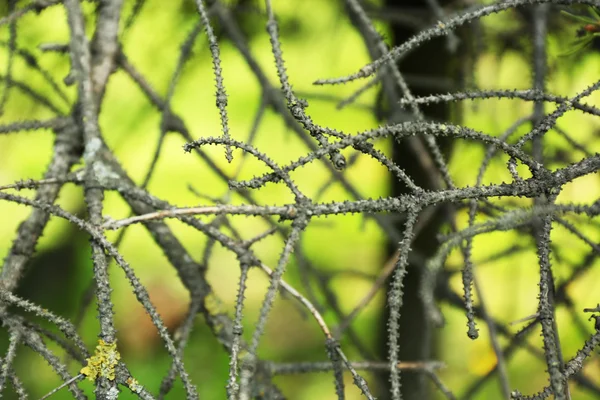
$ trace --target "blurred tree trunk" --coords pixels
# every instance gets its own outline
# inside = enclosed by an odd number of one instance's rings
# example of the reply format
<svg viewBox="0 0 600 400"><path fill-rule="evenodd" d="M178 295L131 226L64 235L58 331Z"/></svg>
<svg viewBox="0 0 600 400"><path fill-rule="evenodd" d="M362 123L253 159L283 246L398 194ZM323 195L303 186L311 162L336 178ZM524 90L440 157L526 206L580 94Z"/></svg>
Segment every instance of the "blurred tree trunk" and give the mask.
<svg viewBox="0 0 600 400"><path fill-rule="evenodd" d="M400 323L400 361L429 360L435 358L435 346L431 329L428 325L419 293L419 288L422 277L422 265L410 264L404 280L404 292ZM427 42L415 49L400 62L400 70L408 82L413 96L423 96L449 91L449 88L444 89L439 85L426 86L422 84L411 84L411 77L430 78L432 82L458 82L459 53L452 54L449 49L448 37L441 37ZM422 156L414 152L415 146L405 140L400 143L393 142L393 161L404 169L417 185L427 189L434 189L436 177L432 177L423 167ZM412 16L414 21L424 21L427 27L432 26L436 19L426 0L385 0L383 6L387 15ZM443 209L438 208L430 218L420 229L411 247L418 254L429 257L437 250L438 243L435 239L441 225L445 222ZM430 397L428 381L423 374L402 371L401 378L403 400L425 399ZM449 105L442 103L421 108L427 120L458 122ZM390 25L392 46L398 46L416 34L417 30L406 23L395 23L391 21ZM388 357L388 329L389 307L385 307L380 326L379 353L382 360ZM400 112L392 102L388 111L382 113L388 123L396 123L406 120L406 113L411 111L408 107ZM389 374L380 376L380 399L389 398L390 389ZM394 178L391 183L392 197L406 192L406 187ZM450 142L437 140L447 159L450 152ZM391 241L388 245L389 255L394 254L399 244ZM414 138L420 141L422 150L427 148L422 138ZM439 0L439 4L443 7L451 2L446 0ZM397 231L403 231L403 222L398 222ZM395 91L400 97L404 96L399 87ZM385 104L390 101L388 97L380 103ZM459 48L463 47L464 43L459 43ZM438 180L438 185L444 184Z"/></svg>

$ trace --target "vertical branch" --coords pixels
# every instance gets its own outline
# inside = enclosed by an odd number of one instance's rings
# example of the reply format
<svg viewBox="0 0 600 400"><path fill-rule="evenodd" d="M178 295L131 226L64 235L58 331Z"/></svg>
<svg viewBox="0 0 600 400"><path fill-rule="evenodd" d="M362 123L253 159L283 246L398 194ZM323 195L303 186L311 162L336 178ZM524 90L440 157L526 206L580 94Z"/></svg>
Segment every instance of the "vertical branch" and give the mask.
<svg viewBox="0 0 600 400"><path fill-rule="evenodd" d="M20 344L21 338L20 340L21 334L18 330L14 330L10 331L9 344L6 355L2 360L0 372L0 397L2 397L7 379L10 373L10 369L12 368L16 353L17 346Z"/></svg>
<svg viewBox="0 0 600 400"><path fill-rule="evenodd" d="M302 125L317 141L320 145L324 147L328 145L328 140L323 133L325 130L315 125L310 117L306 114L305 109L308 105L307 101L296 96L288 79L279 37L279 29L271 4L271 0L265 0L265 3L268 19L266 28L269 35L278 75L282 90L289 110L294 119ZM328 154L335 169L342 170L346 167L346 159L338 150L334 150Z"/></svg>
<svg viewBox="0 0 600 400"><path fill-rule="evenodd" d="M233 330L233 339L231 347L230 358L229 379L226 387L228 400L235 400L239 391L239 386L237 382L238 359L240 350L240 344L243 331L242 318L245 291L246 287L248 271L250 266L248 260L240 259L240 266L241 272L238 287L238 293L236 298L235 315Z"/></svg>
<svg viewBox="0 0 600 400"><path fill-rule="evenodd" d="M100 2L97 29L93 42L94 58L91 57L88 41L85 32L85 24L79 2L75 0L65 0L65 4L71 36L70 41L71 65L73 73L78 83L78 97L76 114L78 115L83 133L85 172L84 182L85 200L88 210L90 223L95 226L101 225L103 221L102 213L104 193L99 187L99 174L105 173L106 167L99 158L103 143L98 122L99 100L112 69L116 49L120 4L119 0ZM108 263L103 249L97 241L91 238L92 255L100 324L100 337L107 343L114 343L116 339L116 331L114 325L110 283L108 273ZM95 393L102 398L118 391L116 382L104 377L100 377Z"/></svg>
<svg viewBox="0 0 600 400"><path fill-rule="evenodd" d="M16 21L11 21L9 25L8 57L6 67L6 72L4 82L4 89L0 98L0 115L4 114L4 108L8 99L9 92L13 81L12 74L14 59L16 51L17 51L16 46L17 31L16 27L17 23ZM9 13L13 13L15 9L16 4L17 0L8 0L8 7Z"/></svg>
<svg viewBox="0 0 600 400"><path fill-rule="evenodd" d="M180 359L183 359L183 353L190 337L194 323L202 305L197 299L192 299L188 309L187 315L183 323L177 330L176 336L178 340L178 352ZM181 370L181 363L175 359L171 361L171 366L167 374L161 383L159 394L157 397L158 400L163 400L164 398L173 387L178 370Z"/></svg>
<svg viewBox="0 0 600 400"><path fill-rule="evenodd" d="M119 23L123 0L99 0L97 8L97 20L95 32L91 42L91 80L94 95L98 101L97 106L99 110L101 106L99 99L102 98L110 75L115 67L115 62L119 47L118 40Z"/></svg>
<svg viewBox="0 0 600 400"><path fill-rule="evenodd" d="M265 329L268 316L273 304L290 257L296 243L300 237L300 233L307 226L308 221L306 216L300 216L293 221L292 229L286 242L276 268L270 278L270 284L261 307L258 320L248 350L248 354L243 363L240 379L240 400L246 400L250 398L251 382L255 368L257 351L261 337Z"/></svg>
<svg viewBox="0 0 600 400"><path fill-rule="evenodd" d="M569 398L566 392L567 388L566 380L562 370L563 364L561 363L560 356L559 344L556 339L558 334L556 330L554 300L554 283L552 278L552 274L550 260L550 233L552 226L552 216L547 216L543 218L543 225L541 230L536 238L538 249L538 254L540 269L540 288L538 314L541 323L544 348L544 353L550 379L550 384L554 394L555 398L561 400Z"/></svg>
<svg viewBox="0 0 600 400"><path fill-rule="evenodd" d="M468 336L473 339L477 334L475 320L475 316L471 285L474 284L479 298L481 313L487 324L492 346L496 355L500 386L502 390L504 398L509 398L510 392L510 386L505 356L501 348L497 335L497 329L487 310L484 294L480 291L475 272L472 257L473 237L468 237L463 250L465 264L462 271L462 277L464 297L467 314ZM479 169L476 181L476 187L481 186L484 174L492 158L497 150L494 146L489 146ZM501 141L505 141L524 123L530 120L532 117L526 117L518 120L505 131L499 138ZM474 199L470 201L468 226L470 227L474 225L479 203Z"/></svg>
<svg viewBox="0 0 600 400"><path fill-rule="evenodd" d="M399 346L400 348L399 335L400 310L403 302L403 281L407 271L408 259L408 255L414 234L413 230L418 216L419 210L410 210L408 213L402 240L399 244L398 254L398 258L388 295L388 302L390 309L388 328L389 342L389 357L388 361L390 366L391 393L394 400L403 398L400 391L400 375L398 367L399 357Z"/></svg>
<svg viewBox="0 0 600 400"><path fill-rule="evenodd" d="M229 132L227 110L226 110L228 99L225 89L222 73L220 54L219 46L210 23L204 4L202 0L196 0L196 4L209 41L209 45L213 62L213 67L215 78L217 92L216 93L216 105L219 110L223 134L223 138L228 139L229 137ZM232 150L230 146L226 146L226 158L229 163L233 160Z"/></svg>
<svg viewBox="0 0 600 400"><path fill-rule="evenodd" d="M540 289L538 313L541 322L545 356L552 389L557 400L561 400L570 398L568 386L562 370L564 363L560 343L558 328L556 322L555 285L550 260L550 232L552 228L552 213L540 219L535 219L533 225L533 232L538 251L540 271ZM549 7L546 3L532 8L533 28L533 89L543 93L545 89L545 81L547 77L547 60L546 43ZM544 136L533 136L532 143L533 158L542 165L544 164L543 154L544 142ZM541 100L534 103L533 118L534 127L544 121L544 104ZM552 195L548 192L535 198L534 205L553 204L559 191Z"/></svg>

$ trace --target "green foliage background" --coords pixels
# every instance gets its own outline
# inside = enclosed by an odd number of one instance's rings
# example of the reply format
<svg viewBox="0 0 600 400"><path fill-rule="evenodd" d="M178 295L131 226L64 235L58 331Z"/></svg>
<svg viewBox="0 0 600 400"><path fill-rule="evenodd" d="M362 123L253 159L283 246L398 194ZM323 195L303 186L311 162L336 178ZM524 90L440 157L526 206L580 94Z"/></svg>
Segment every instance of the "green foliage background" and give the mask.
<svg viewBox="0 0 600 400"><path fill-rule="evenodd" d="M280 20L284 55L293 88L309 99L308 113L316 123L353 133L375 126L373 106L377 88L369 91L354 105L338 111L328 96L340 99L352 93L357 86L313 87L312 82L319 78L347 75L370 61L362 41L335 1L307 0L292 2L276 1L274 7ZM307 255L323 272L336 275L333 284L345 312L349 312L368 289L385 260L383 235L372 221L358 216L332 217L308 228L303 243ZM142 182L158 141L160 114L121 70L110 78L100 122L104 137L134 181ZM148 2L123 41L125 54L163 97L184 40L198 19L188 2ZM37 249L39 262L31 268L32 279L44 269L48 279L37 283L33 295L63 316L72 318L91 279L91 261L86 237L62 220L52 218ZM155 392L171 362L157 337L145 332L140 338L140 327L151 327L120 271L111 269L120 350L138 380ZM235 204L243 202L194 155L182 153L183 139L169 132L149 191L182 207L208 203L188 188L214 199L228 199ZM482 265L478 274L492 315L502 320L514 320L535 312L537 291L536 254L531 249L513 257ZM206 36L201 33L194 45L194 55L185 65L171 107L184 118L194 137L220 135L220 124L214 98L214 80ZM177 321L185 310L187 295L169 264L142 226L130 226L120 249L147 287L165 319ZM467 339L464 314L446 306L447 324L439 333L441 356L448 366L440 376L458 394L472 378L486 373L496 362L485 327L480 324L481 338L474 342ZM259 355L277 361L323 360L323 337L311 319L304 318L291 299L278 299ZM220 42L232 137L245 141L260 103L260 86L239 53L226 39ZM54 7L38 15L31 13L19 20L17 45L37 55L41 65L59 81L69 73L69 55L38 50L43 43L67 43L69 34L63 7ZM40 179L51 154L53 136L49 130L0 136L0 185L27 178ZM199 319L184 358L203 399L223 398L228 368L227 355ZM499 55L491 51L482 55L475 66L476 82L482 88L514 89L531 87L527 56L511 51ZM549 40L552 51L550 93L571 95L596 80L600 66L600 55L590 53L577 60L556 57L564 43L564 36L554 36ZM516 100L489 100L464 103L464 125L498 135L518 118L531 112L532 104ZM308 151L273 111L267 109L254 145L279 162L294 160ZM222 248L217 248L209 265L209 279L225 308L232 312L239 273L234 257ZM34 399L61 383L56 375L38 356L25 348L19 350L17 366ZM313 375L281 377L275 380L292 399L334 398L330 375ZM366 198L386 194L388 178L384 170L370 159L362 158L344 172ZM450 170L458 185L475 183L476 170L469 166L479 164L486 149L470 143L456 142ZM245 27L251 34L250 49L273 83L277 82L271 49L264 27L264 17L251 14ZM0 123L53 117L52 112L12 87ZM528 370L544 370L543 362L522 351L509 363L511 382L525 392L543 386L547 376L530 376ZM17 226L30 212L27 208L4 202L0 203L0 257L6 256ZM600 150L597 138L598 120L572 112L559 121L593 152ZM230 173L240 170L240 179L247 179L266 171L258 162L234 152L234 163L227 164L222 147L207 150L222 169ZM513 232L492 233L475 239L475 260L483 259L522 240ZM362 337L371 337L371 347L382 325L378 318L384 300L383 291L353 324ZM268 282L264 276L253 270L248 290L244 323L251 330ZM330 178L324 167L313 164L294 173L293 178L307 194L314 197ZM564 189L561 198L583 202L600 197L598 176L587 176ZM190 252L200 258L207 240L197 232L174 220L166 221ZM52 88L19 57L13 67L14 77L49 95ZM559 228L553 231L553 242L568 250L559 256L580 260L589 249ZM598 302L593 285L600 275L595 267L587 279L571 289L575 298L590 307ZM83 215L82 189L68 184L60 195L59 206ZM269 185L255 195L264 204L283 204L291 199L283 186ZM282 244L280 238L270 237L255 247L268 265L275 265ZM94 348L98 326L94 306L88 308L81 327L90 349ZM105 213L115 219L127 217L130 210L116 194L106 193ZM510 181L505 158L494 161L486 176L485 182ZM268 228L258 219L234 217L234 225L249 236ZM566 355L572 355L584 338L564 330L563 343ZM346 199L344 188L335 183L324 191L321 201ZM477 398L495 398L499 387L492 379ZM284 278L295 286L300 284L297 269L292 266ZM52 102L62 113L69 113L68 104L53 94ZM547 152L564 145L549 134ZM461 267L461 256L456 252L449 261L456 271ZM347 385L348 399L360 398L357 388ZM600 228L584 232L595 241L600 240ZM65 88L70 101L76 97L76 87ZM177 388L167 397L180 399L183 392ZM0 40L8 41L7 27L0 29ZM452 284L460 294L460 277L456 274ZM7 61L5 51L0 54L0 72ZM540 335L531 338L531 345L540 348ZM62 391L54 399L70 399L68 391ZM598 105L600 98L597 92L587 103ZM597 362L587 373L600 375ZM134 1L126 1L125 21ZM389 154L389 143L382 142L377 145ZM562 264L556 259L554 265L560 278ZM92 4L85 2L84 6L91 19ZM328 323L335 325L334 315L325 314ZM502 24L503 14L488 24ZM467 216L463 213L459 224L466 226ZM117 232L107 232L109 239L116 239ZM93 385L81 383L90 393ZM81 367L72 364L73 374Z"/></svg>

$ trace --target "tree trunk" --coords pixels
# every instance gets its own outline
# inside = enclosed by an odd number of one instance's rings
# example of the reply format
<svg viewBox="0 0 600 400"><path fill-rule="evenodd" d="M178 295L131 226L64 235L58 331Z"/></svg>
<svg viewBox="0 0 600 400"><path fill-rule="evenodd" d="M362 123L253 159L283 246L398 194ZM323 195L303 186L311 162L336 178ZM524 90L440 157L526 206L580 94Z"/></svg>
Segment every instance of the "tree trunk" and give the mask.
<svg viewBox="0 0 600 400"><path fill-rule="evenodd" d="M407 274L404 279L404 291L400 322L400 361L429 360L435 357L435 348L431 330L427 323L419 292L423 266L412 263L408 267ZM403 59L398 67L408 83L413 96L422 96L449 91L440 87L425 87L421 85L411 84L411 78L420 77L456 82L458 61L456 54L451 54L448 48L448 37L441 37L427 42L420 46ZM399 143L393 142L393 161L407 172L416 184L426 189L436 189L436 185L444 185L439 179L426 171L423 166L422 155L417 155L407 139ZM438 208L433 215L420 229L411 246L412 251L429 258L437 250L438 243L435 237L444 220L444 213ZM417 21L421 15L431 25L435 19L425 17L433 15L425 0L385 0L384 7L388 12L392 10L399 15L413 15ZM401 378L403 400L425 399L430 397L427 381L423 374L403 370ZM420 108L427 119L438 121L448 121L452 117L450 105L442 103ZM417 33L415 28L391 22L392 46L399 46ZM380 357L387 360L388 352L388 329L389 307L386 306L380 327ZM403 113L394 112L394 106L391 102L390 111L383 113L389 123L397 123L406 120L406 114L410 109L405 109ZM390 389L389 375L384 375L380 381L381 385L380 399L389 398ZM397 196L406 192L406 187L394 178L391 183L392 196ZM449 156L450 142L437 140L445 156ZM398 248L398 243L390 242L388 246L389 254L394 254ZM427 148L422 138L413 138L418 140L422 149ZM402 221L396 226L399 231L403 230ZM400 89L396 88L400 97L404 96ZM442 6L449 1L439 1Z"/></svg>

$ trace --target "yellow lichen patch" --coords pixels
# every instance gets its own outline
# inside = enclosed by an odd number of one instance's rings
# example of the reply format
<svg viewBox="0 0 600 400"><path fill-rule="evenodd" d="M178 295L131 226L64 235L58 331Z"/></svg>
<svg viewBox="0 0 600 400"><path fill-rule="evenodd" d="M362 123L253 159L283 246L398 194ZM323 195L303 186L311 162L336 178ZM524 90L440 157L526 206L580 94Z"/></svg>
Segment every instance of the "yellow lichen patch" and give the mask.
<svg viewBox="0 0 600 400"><path fill-rule="evenodd" d="M115 368L121 358L116 348L116 341L111 343L106 343L104 340L100 339L96 348L95 354L87 359L87 365L80 370L81 374L85 375L88 379L92 381L99 377L104 377L114 381L115 377Z"/></svg>
<svg viewBox="0 0 600 400"><path fill-rule="evenodd" d="M137 380L131 377L129 377L126 382L130 389L135 393L139 393L142 389L142 387Z"/></svg>

